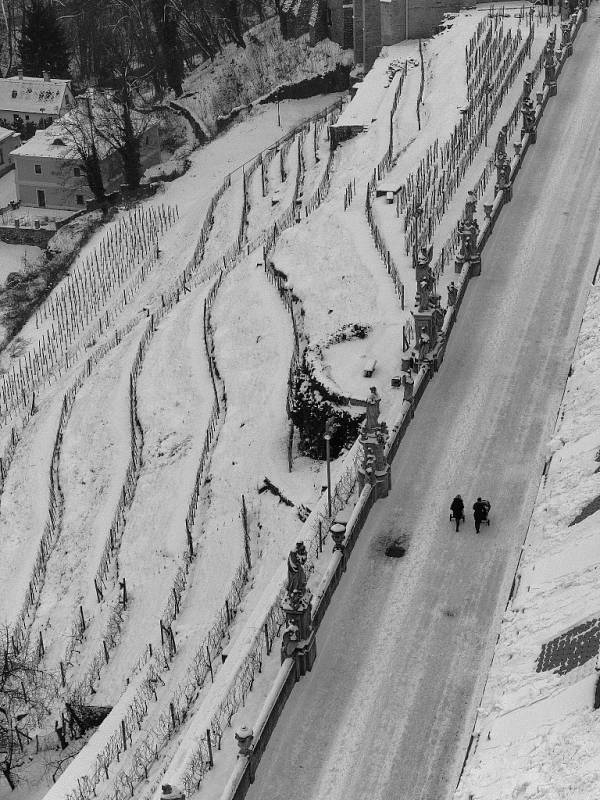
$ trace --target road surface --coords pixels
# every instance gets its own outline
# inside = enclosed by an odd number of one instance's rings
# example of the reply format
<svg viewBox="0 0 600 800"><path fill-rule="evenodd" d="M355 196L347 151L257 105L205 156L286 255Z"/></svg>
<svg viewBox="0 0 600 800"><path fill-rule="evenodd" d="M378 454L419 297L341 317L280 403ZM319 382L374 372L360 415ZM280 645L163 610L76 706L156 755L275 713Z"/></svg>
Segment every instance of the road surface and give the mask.
<svg viewBox="0 0 600 800"><path fill-rule="evenodd" d="M483 257L483 273L470 284L441 369L428 388L392 466L393 493L374 507L318 634L318 656L312 672L296 685L260 765L247 800L444 800L455 788L520 549L526 532L578 331L587 291L600 255L600 19L597 5L593 6L559 82L559 97L549 104L537 139L517 180L514 201L506 207ZM450 501L459 491L469 508L479 494L492 500L491 525L476 536L471 514L458 534L448 522ZM403 559L390 559L383 553L388 538L405 537L407 552Z"/></svg>

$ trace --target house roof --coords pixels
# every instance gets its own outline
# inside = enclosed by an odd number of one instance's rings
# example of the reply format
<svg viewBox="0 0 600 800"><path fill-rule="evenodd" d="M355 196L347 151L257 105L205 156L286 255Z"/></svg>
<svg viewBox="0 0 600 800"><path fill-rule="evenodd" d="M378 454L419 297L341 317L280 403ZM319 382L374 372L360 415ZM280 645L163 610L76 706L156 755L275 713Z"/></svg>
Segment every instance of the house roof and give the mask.
<svg viewBox="0 0 600 800"><path fill-rule="evenodd" d="M11 156L26 156L31 157L63 159L78 161L77 151L74 145L72 135L67 128L69 120L73 118L75 112L69 112L45 129L37 130L34 136L12 151ZM96 145L99 156L103 160L115 149L99 135L96 139ZM133 124L142 119L141 115L134 111L132 115ZM100 117L101 109L96 109L95 113ZM156 120L152 119L152 125L156 124Z"/></svg>
<svg viewBox="0 0 600 800"><path fill-rule="evenodd" d="M72 138L58 120L46 129L36 131L34 136L12 151L11 156L32 156L42 158L49 158L79 160ZM105 158L111 149L106 142L98 137L97 142L97 147L100 158Z"/></svg>
<svg viewBox="0 0 600 800"><path fill-rule="evenodd" d="M70 84L68 80L49 78L25 77L21 78L13 76L9 78L0 78L0 111L8 111L12 113L38 113L52 115L59 115L64 102L66 92Z"/></svg>
<svg viewBox="0 0 600 800"><path fill-rule="evenodd" d="M0 126L0 142L4 141L5 139L10 137L13 136L18 136L18 134L13 130L4 128Z"/></svg>

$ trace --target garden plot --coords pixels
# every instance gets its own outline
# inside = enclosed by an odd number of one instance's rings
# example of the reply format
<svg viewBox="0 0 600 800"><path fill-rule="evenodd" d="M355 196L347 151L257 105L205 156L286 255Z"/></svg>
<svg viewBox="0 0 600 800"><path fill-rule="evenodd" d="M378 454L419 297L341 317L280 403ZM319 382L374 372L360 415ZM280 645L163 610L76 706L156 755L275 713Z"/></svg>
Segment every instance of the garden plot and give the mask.
<svg viewBox="0 0 600 800"><path fill-rule="evenodd" d="M81 605L88 628L94 619L98 605L94 581L128 464L130 448L129 393L130 370L138 346L138 336L134 330L121 344L105 357L84 383L77 396L64 435L61 457L60 481L64 500L64 507L61 532L52 556L48 562L46 579L33 628L36 637L41 630L45 647L45 667L58 673L59 661L64 659L74 630L79 626ZM94 642L94 629L88 631L86 642ZM69 659L75 663L86 658L83 653L79 659ZM104 402L96 402L100 396ZM85 652L85 644L79 649Z"/></svg>
<svg viewBox="0 0 600 800"><path fill-rule="evenodd" d="M274 221L290 204L294 195L298 164L298 135L292 141L279 150L267 167L267 175L268 194L264 198L262 188L263 183L261 164L257 166L247 180L247 192L249 208L247 218L247 239L252 240L264 230L268 228ZM282 152L285 180L281 182L281 156Z"/></svg>
<svg viewBox="0 0 600 800"><path fill-rule="evenodd" d="M8 474L1 502L0 528L0 623L12 624L23 603L48 513L48 497L50 464L63 401L62 393L58 392L50 399L40 404L37 412L30 421L16 450L12 466Z"/></svg>
<svg viewBox="0 0 600 800"><path fill-rule="evenodd" d="M327 129L327 125L321 125L313 123L304 140L303 152L305 167L305 173L303 187L303 198L304 202L308 201L318 185L327 164L329 153L329 142Z"/></svg>
<svg viewBox="0 0 600 800"><path fill-rule="evenodd" d="M287 446L288 424L285 409L288 372L293 343L290 318L273 286L266 280L263 270L255 266L251 255L244 263L235 269L223 284L218 294L212 317L215 334L216 359L227 391L227 414L212 459L208 505L205 516L201 562L211 563L211 574L220 576L222 589L214 591L221 596L243 554L243 533L240 515L242 494L246 498L253 549L256 555L256 571L262 570L261 551L265 558L282 558L283 552L275 553L271 547L285 536L285 530L280 529L282 518L276 521L266 514L265 508L277 506L268 496L263 503L257 492L264 478L287 471ZM265 568L268 579L271 570Z"/></svg>
<svg viewBox="0 0 600 800"><path fill-rule="evenodd" d="M456 37L456 47L450 48L443 45L446 32L423 44L426 57L426 78L421 115L422 130L418 134L415 114L396 116L401 122L397 129L398 139L394 138L395 152L395 164L386 177L385 184L403 185L410 174L417 181L416 170L427 151L437 140L442 144L454 126L460 121L461 111L467 104L466 82L444 80L444 76L464 72L464 51L472 29L468 14L453 17L452 36ZM533 68L551 31L544 21L536 26L530 57L526 58L520 72L505 97L488 131L487 145L482 144L449 202L432 238L434 261L448 241L458 220L462 216L467 192L474 188L493 154L500 128L504 125L522 93L523 85L522 76ZM388 203L383 195L373 201L375 219L393 257L406 290L407 308L411 308L416 287L412 267L412 257L406 253L406 241L402 214L398 214L396 202ZM501 21L505 34L510 29L515 36L520 27L523 31L523 43L528 32L528 26L518 15L522 10L515 8L512 17L509 8ZM446 264L438 282L438 291L442 296L442 305L446 304L445 288L455 278L453 260ZM495 172L490 173L487 194L488 198L493 195ZM484 198L480 195L478 218L482 223ZM487 12L481 11L475 15L484 20ZM512 148L509 144L507 151L510 158ZM516 131L521 131L519 118Z"/></svg>
<svg viewBox="0 0 600 800"><path fill-rule="evenodd" d="M127 581L128 607L123 636L124 644L116 648L98 690L98 696L113 700L118 697L135 663L149 642L157 638L162 610L167 603L182 556L187 547L185 520L213 398L203 345L203 292L195 291L188 296L161 322L149 346L137 385L138 413L144 436L142 467L119 554L119 573Z"/></svg>

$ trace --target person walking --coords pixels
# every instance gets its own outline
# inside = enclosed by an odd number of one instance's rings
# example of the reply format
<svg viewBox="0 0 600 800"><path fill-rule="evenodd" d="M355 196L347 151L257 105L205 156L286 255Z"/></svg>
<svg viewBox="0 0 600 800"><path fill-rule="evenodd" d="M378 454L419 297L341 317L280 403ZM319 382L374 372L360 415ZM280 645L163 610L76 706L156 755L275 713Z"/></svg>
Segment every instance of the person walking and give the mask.
<svg viewBox="0 0 600 800"><path fill-rule="evenodd" d="M456 531L459 531L460 520L464 520L464 503L460 494L458 494L454 498L450 507L452 517L456 520Z"/></svg>
<svg viewBox="0 0 600 800"><path fill-rule="evenodd" d="M483 501L481 497L478 497L476 502L473 505L474 520L475 524L475 528L477 535L480 531L481 522L487 519L487 515L489 510L490 505L487 501Z"/></svg>

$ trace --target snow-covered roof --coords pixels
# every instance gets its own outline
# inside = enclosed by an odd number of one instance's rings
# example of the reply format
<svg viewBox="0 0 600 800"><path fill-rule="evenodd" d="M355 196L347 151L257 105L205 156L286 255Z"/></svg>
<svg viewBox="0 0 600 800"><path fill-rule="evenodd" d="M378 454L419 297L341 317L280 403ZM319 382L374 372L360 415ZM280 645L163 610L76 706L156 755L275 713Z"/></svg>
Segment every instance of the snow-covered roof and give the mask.
<svg viewBox="0 0 600 800"><path fill-rule="evenodd" d="M0 143L11 136L17 136L16 132L13 130L4 128L0 126Z"/></svg>
<svg viewBox="0 0 600 800"><path fill-rule="evenodd" d="M72 137L59 120L45 129L36 131L34 136L12 151L11 156L26 156L43 158L76 159L77 156ZM101 159L106 157L111 149L107 143L98 138L97 143L98 152ZM69 119L68 115L62 119Z"/></svg>
<svg viewBox="0 0 600 800"><path fill-rule="evenodd" d="M61 111L70 82L64 79L12 76L14 77L0 79L0 111L8 111L12 113L38 113L52 115L59 115Z"/></svg>
<svg viewBox="0 0 600 800"><path fill-rule="evenodd" d="M45 129L37 130L34 136L11 152L12 156L26 156L44 158L74 159L78 158L72 135L68 129L69 122L74 118L74 110L63 116ZM96 148L101 159L105 159L114 148L99 136L96 139ZM134 125L142 119L142 114L132 112L132 118ZM99 119L102 115L102 109L94 106L94 115ZM156 120L152 118L151 125L155 124Z"/></svg>

